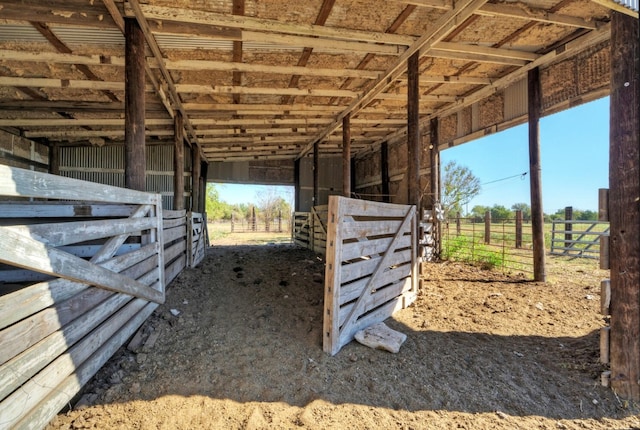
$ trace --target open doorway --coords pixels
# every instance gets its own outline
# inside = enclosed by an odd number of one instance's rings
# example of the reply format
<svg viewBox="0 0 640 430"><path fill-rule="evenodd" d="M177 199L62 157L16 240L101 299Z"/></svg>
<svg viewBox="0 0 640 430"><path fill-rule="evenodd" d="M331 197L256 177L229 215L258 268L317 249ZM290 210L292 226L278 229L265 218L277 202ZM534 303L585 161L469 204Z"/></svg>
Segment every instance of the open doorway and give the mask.
<svg viewBox="0 0 640 430"><path fill-rule="evenodd" d="M282 185L265 185L211 182L207 184L206 201L206 210L208 221L209 236L211 245L253 245L286 244L291 243L291 228L294 197L294 187Z"/></svg>

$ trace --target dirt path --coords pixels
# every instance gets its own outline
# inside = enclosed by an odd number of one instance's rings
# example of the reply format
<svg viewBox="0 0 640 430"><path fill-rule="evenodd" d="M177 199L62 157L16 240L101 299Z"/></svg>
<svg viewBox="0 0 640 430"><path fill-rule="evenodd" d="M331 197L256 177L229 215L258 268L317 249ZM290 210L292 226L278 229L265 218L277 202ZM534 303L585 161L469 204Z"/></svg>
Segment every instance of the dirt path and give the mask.
<svg viewBox="0 0 640 430"><path fill-rule="evenodd" d="M640 418L632 414L634 408L618 400L612 392L599 386L598 329L604 323L598 314L600 273L593 264L552 266L549 284L541 284L453 263L427 265L423 288L416 305L400 312L387 324L409 336L398 355L372 350L353 342L332 358L321 351L323 264L312 252L287 246L212 247L200 268L185 271L170 287L167 301L145 324L145 331L159 334L154 346L135 353L122 349L84 390L91 403L59 415L49 428L196 429L272 428L351 429L393 428L416 429L466 429L523 428L565 429L640 428Z"/></svg>

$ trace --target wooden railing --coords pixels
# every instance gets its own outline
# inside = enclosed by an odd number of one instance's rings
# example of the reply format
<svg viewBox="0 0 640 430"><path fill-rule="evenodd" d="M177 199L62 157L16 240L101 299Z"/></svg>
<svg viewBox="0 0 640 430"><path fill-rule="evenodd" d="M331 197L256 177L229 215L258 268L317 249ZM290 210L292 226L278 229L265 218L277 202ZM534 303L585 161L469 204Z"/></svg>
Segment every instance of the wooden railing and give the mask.
<svg viewBox="0 0 640 430"><path fill-rule="evenodd" d="M163 213L160 196L40 173L0 165L0 195L3 199L0 206L0 427L41 428L74 397L79 390L122 344L129 338L164 299L165 281Z"/></svg>

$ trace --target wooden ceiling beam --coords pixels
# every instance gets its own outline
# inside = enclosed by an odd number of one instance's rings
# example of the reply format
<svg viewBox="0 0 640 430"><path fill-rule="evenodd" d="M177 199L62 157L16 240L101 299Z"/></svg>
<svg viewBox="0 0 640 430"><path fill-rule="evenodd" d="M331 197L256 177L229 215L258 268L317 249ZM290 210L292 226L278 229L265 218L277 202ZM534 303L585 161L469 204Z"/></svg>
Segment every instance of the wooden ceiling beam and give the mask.
<svg viewBox="0 0 640 430"><path fill-rule="evenodd" d="M344 111L339 114L333 123L308 143L298 156L298 158L306 155L313 147L315 143L320 142L341 126L343 118L347 115L354 115L371 103L377 95L383 92L401 76L406 70L408 58L418 52L426 51L435 44L439 42L449 33L455 29L455 24L463 22L488 0L459 0L453 9L445 13L432 25L428 31L413 44L402 54L397 59L381 78L374 83L364 94L349 105Z"/></svg>
<svg viewBox="0 0 640 430"><path fill-rule="evenodd" d="M0 119L0 127L6 126L9 127L52 127L97 126L124 126L125 122L124 118L75 118L71 119L61 118L43 118L33 119L17 118L15 119ZM145 126L173 126L173 119L159 119L147 118L145 121Z"/></svg>
<svg viewBox="0 0 640 430"><path fill-rule="evenodd" d="M84 130L33 130L25 131L22 135L26 138L46 138L49 140L59 140L61 141L73 139L75 140L79 139L95 137L102 137L114 139L124 139L124 128L120 129ZM144 131L146 136L174 136L174 129L149 129Z"/></svg>
<svg viewBox="0 0 640 430"><path fill-rule="evenodd" d="M410 36L399 35L331 27L309 24L298 24L280 21L243 16L243 17L190 9L167 7L141 4L140 11L147 19L188 23L216 26L228 28L238 28L248 30L316 37L341 40L409 46L414 42L414 38ZM125 4L125 15L130 16L134 15L131 6L138 0L134 0Z"/></svg>
<svg viewBox="0 0 640 430"><path fill-rule="evenodd" d="M95 112L124 112L124 102L100 102L78 101L50 100L2 100L0 103L0 110L17 111L52 111L75 112L84 112L88 111ZM150 103L146 101L145 108L147 112L164 112L164 106L159 103Z"/></svg>
<svg viewBox="0 0 640 430"><path fill-rule="evenodd" d="M345 90L319 89L278 88L264 87L260 88L254 87L230 86L201 85L183 84L176 84L175 87L178 93L207 94L240 94L263 95L288 95L303 96L326 97L337 97L356 98L359 94L356 92Z"/></svg>

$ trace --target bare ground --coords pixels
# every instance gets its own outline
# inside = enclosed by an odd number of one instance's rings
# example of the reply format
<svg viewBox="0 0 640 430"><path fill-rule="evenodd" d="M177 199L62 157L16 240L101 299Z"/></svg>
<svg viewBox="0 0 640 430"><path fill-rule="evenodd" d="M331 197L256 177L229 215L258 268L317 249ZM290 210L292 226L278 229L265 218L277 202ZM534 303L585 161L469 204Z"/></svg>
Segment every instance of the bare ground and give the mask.
<svg viewBox="0 0 640 430"><path fill-rule="evenodd" d="M598 329L604 324L599 312L599 281L607 275L592 262L552 261L548 284L527 282L520 274L510 276L455 263L425 264L423 285L417 303L386 322L409 337L397 355L370 349L353 342L332 358L321 350L323 283L323 261L307 250L282 245L276 246L219 246L209 249L201 267L185 271L169 288L166 301L143 326L145 333L159 334L156 342L135 353L122 348L87 386L83 402L70 411L58 415L49 428L195 429L326 428L479 429L617 429L640 428L638 408L617 398L614 393L600 385Z"/></svg>

